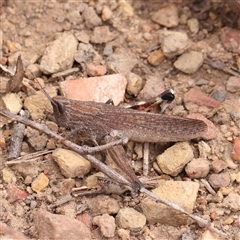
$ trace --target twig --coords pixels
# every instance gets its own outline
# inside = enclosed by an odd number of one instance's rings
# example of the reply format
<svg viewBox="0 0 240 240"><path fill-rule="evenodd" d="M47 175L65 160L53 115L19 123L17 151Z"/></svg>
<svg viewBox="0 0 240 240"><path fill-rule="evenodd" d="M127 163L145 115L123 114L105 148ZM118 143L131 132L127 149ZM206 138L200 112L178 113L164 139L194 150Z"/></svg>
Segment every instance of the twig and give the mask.
<svg viewBox="0 0 240 240"><path fill-rule="evenodd" d="M12 91L18 87L19 87L22 82L24 75L24 69L23 64L21 59L21 55L19 55L17 61L16 70L15 74L11 77L7 84L6 91L6 93L8 93Z"/></svg>
<svg viewBox="0 0 240 240"><path fill-rule="evenodd" d="M57 207L70 201L73 200L73 197L69 194L62 197L62 198L58 200L53 204L49 205L48 208L51 209Z"/></svg>
<svg viewBox="0 0 240 240"><path fill-rule="evenodd" d="M4 110L0 110L0 115L23 123L27 125L45 133L51 137L62 142L66 146L76 152L84 155L84 157L94 165L101 171L110 178L115 181L119 183L124 185L131 186L131 183L124 177L94 157L93 156L84 154L83 148L65 139L57 134L53 132L46 126L32 121L16 115ZM212 231L216 233L225 238L230 239L228 235L210 225L208 221L201 218L190 213L189 213L179 206L178 205L156 195L150 191L143 187L139 190L144 193L158 202L160 202L186 215L204 226L208 227Z"/></svg>
<svg viewBox="0 0 240 240"><path fill-rule="evenodd" d="M149 169L149 143L145 142L147 143L144 143L143 154L144 152L143 159L143 175L146 176L148 175Z"/></svg>
<svg viewBox="0 0 240 240"><path fill-rule="evenodd" d="M216 193L212 187L210 185L205 179L202 179L200 180L205 187L212 195L216 195Z"/></svg>
<svg viewBox="0 0 240 240"><path fill-rule="evenodd" d="M22 143L24 136L25 125L21 123L17 123L14 127L13 129L13 133L11 139L11 143L9 152L8 159L9 160L19 157L21 150ZM29 117L29 113L26 111L21 110L21 116Z"/></svg>
<svg viewBox="0 0 240 240"><path fill-rule="evenodd" d="M53 150L43 150L45 151L41 151L28 154L14 159L5 163L5 165L19 164L20 163L34 161L38 160L38 157L49 153L53 152Z"/></svg>
<svg viewBox="0 0 240 240"><path fill-rule="evenodd" d="M79 71L80 69L77 67L73 68L72 68L59 72L55 73L50 77L54 78L66 76Z"/></svg>

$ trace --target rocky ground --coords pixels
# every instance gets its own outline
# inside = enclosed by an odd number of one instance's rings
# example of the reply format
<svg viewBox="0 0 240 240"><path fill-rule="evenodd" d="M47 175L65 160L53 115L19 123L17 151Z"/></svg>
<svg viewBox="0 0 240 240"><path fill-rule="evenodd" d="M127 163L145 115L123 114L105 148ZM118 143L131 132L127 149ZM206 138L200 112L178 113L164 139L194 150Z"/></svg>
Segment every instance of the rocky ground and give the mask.
<svg viewBox="0 0 240 240"><path fill-rule="evenodd" d="M0 75L0 107L18 115L23 110L28 110L30 119L45 124L54 132L66 137L68 130L58 126L52 115L52 106L34 80L35 76L51 97L61 95L74 100L106 102L111 98L115 106L124 101L129 102L155 97L166 89L174 89L176 97L166 110L164 114L201 119L208 125L208 131L199 139L192 141L173 143L150 144L149 171L143 163L145 144L129 142L125 149L136 175L144 182L151 182L152 192L177 204L197 216L210 221L213 226L228 235L228 239L240 240L240 56L240 36L239 1L203 1L199 3L191 1L128 1L124 0L80 1L14 1L0 0L1 27L0 32ZM189 218L162 204L158 203L141 193L136 196L120 188L120 192L75 197L73 190L77 188L83 190L100 189L96 176L104 176L83 157L65 148L62 144L43 133L24 125L18 125L24 135L19 158L12 150L15 123L0 116L0 149L2 178L0 184L1 204L0 209L1 229L1 239L147 239L224 239ZM17 58L21 55L25 72L24 80L10 91L9 79L16 70ZM95 157L111 166L108 154L96 153ZM80 135L69 138L79 144L92 144ZM155 107L150 111L159 112L159 107ZM186 132L191 131L186 126Z"/></svg>

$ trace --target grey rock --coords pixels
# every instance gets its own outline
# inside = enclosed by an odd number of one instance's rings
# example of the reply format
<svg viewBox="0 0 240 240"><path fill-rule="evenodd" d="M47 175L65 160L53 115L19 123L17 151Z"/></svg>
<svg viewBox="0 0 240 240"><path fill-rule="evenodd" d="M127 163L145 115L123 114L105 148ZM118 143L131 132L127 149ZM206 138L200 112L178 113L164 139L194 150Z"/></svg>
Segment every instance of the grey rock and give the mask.
<svg viewBox="0 0 240 240"><path fill-rule="evenodd" d="M227 95L227 91L224 90L220 91L222 90L218 90L214 91L211 95L212 98L220 102L222 102L226 99Z"/></svg>
<svg viewBox="0 0 240 240"><path fill-rule="evenodd" d="M107 58L106 62L109 72L116 73L121 73L125 75L131 71L137 63L137 59L132 55L128 53L124 52L117 52L119 53L114 53Z"/></svg>
<svg viewBox="0 0 240 240"><path fill-rule="evenodd" d="M95 65L101 65L102 57L96 52L91 44L88 44L80 43L78 47L78 49L74 56L74 58L76 61L76 62L80 63L81 67L84 69L82 70L86 70L86 63L91 63Z"/></svg>

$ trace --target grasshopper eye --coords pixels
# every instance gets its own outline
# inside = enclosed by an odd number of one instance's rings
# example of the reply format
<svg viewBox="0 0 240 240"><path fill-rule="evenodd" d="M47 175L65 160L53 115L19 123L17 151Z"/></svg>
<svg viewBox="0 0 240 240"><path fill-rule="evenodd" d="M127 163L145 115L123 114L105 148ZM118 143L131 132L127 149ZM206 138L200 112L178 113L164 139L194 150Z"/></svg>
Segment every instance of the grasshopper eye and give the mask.
<svg viewBox="0 0 240 240"><path fill-rule="evenodd" d="M172 101L176 98L175 97L174 93L172 89L164 91L161 95L162 100Z"/></svg>
<svg viewBox="0 0 240 240"><path fill-rule="evenodd" d="M63 104L59 102L54 99L51 99L51 103L53 107L54 113L55 115L57 112L58 115L63 114L64 114L64 108Z"/></svg>
<svg viewBox="0 0 240 240"><path fill-rule="evenodd" d="M62 103L56 102L56 105L58 106L56 106L58 110L58 111L60 114L64 114L64 107Z"/></svg>

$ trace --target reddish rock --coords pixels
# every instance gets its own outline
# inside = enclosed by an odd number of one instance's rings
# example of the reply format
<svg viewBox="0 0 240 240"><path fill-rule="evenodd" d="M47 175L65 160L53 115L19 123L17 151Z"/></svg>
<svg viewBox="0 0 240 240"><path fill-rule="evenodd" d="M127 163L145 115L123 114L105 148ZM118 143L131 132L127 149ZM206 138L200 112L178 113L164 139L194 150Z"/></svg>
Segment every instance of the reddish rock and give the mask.
<svg viewBox="0 0 240 240"><path fill-rule="evenodd" d="M210 162L202 158L196 158L198 159L194 159L186 165L185 170L188 176L188 177L193 178L203 178L207 176L210 170L209 163Z"/></svg>
<svg viewBox="0 0 240 240"><path fill-rule="evenodd" d="M63 239L76 239L87 240L92 239L91 237L91 233L88 227L83 223L75 219L62 215L53 214L48 212L48 211L43 210L39 210L34 213L34 225L38 233L38 239L50 239L54 240Z"/></svg>
<svg viewBox="0 0 240 240"><path fill-rule="evenodd" d="M209 182L212 187L215 188L225 187L229 186L230 182L230 176L228 172L222 172L224 173L215 174L211 174L209 178Z"/></svg>
<svg viewBox="0 0 240 240"><path fill-rule="evenodd" d="M114 105L118 105L119 103L123 101L127 82L126 78L120 74L114 74L112 75L108 75L97 77L84 78L80 78L75 80L69 80L61 83L61 89L65 97L73 100L84 101L106 102L110 99L113 99Z"/></svg>
<svg viewBox="0 0 240 240"><path fill-rule="evenodd" d="M238 154L233 153L232 152L231 157L234 161L236 161L240 163L240 155Z"/></svg>
<svg viewBox="0 0 240 240"><path fill-rule="evenodd" d="M82 213L84 214L77 215L76 218L78 220L85 224L85 225L91 229L92 227L92 223L93 219L92 216L87 213Z"/></svg>
<svg viewBox="0 0 240 240"><path fill-rule="evenodd" d="M228 91L233 93L236 92L240 91L240 77L230 76L232 77L228 77L230 78L228 79L226 87Z"/></svg>
<svg viewBox="0 0 240 240"><path fill-rule="evenodd" d="M2 239L17 240L31 240L19 231L17 231L13 228L9 226L3 222L1 222L0 225L0 229L1 239L4 240Z"/></svg>
<svg viewBox="0 0 240 240"><path fill-rule="evenodd" d="M235 139L233 147L233 150L236 152L234 153L240 154L240 139Z"/></svg>
<svg viewBox="0 0 240 240"><path fill-rule="evenodd" d="M88 75L92 77L98 76L102 76L106 73L107 69L106 66L99 65L95 66L95 65L91 63L87 63L89 64L86 64L86 70Z"/></svg>
<svg viewBox="0 0 240 240"><path fill-rule="evenodd" d="M193 88L190 90L185 94L183 99L184 101L185 106L188 110L189 111L195 113L200 113L207 117L213 116L217 111L223 107L221 103L214 99L210 97L209 97L199 89L197 88Z"/></svg>
<svg viewBox="0 0 240 240"><path fill-rule="evenodd" d="M233 29L229 27L226 27L222 29L222 33L221 38L222 44L227 51L228 49L228 51L240 54L240 31L235 29Z"/></svg>
<svg viewBox="0 0 240 240"><path fill-rule="evenodd" d="M197 113L192 113L188 115L187 114L187 118L198 119L204 121L207 125L208 129L207 130L202 137L205 140L211 140L215 138L216 138L216 126L209 120L201 114Z"/></svg>
<svg viewBox="0 0 240 240"><path fill-rule="evenodd" d="M24 191L21 190L14 185L10 185L12 186L9 186L7 190L8 196L8 200L11 204L12 203L18 200L26 198L28 195L28 193Z"/></svg>
<svg viewBox="0 0 240 240"><path fill-rule="evenodd" d="M214 173L218 173L227 168L228 166L226 162L222 160L214 160L211 165L212 170L213 168Z"/></svg>
<svg viewBox="0 0 240 240"><path fill-rule="evenodd" d="M233 147L233 154L232 152L231 156L234 161L240 162L240 139L235 139Z"/></svg>

